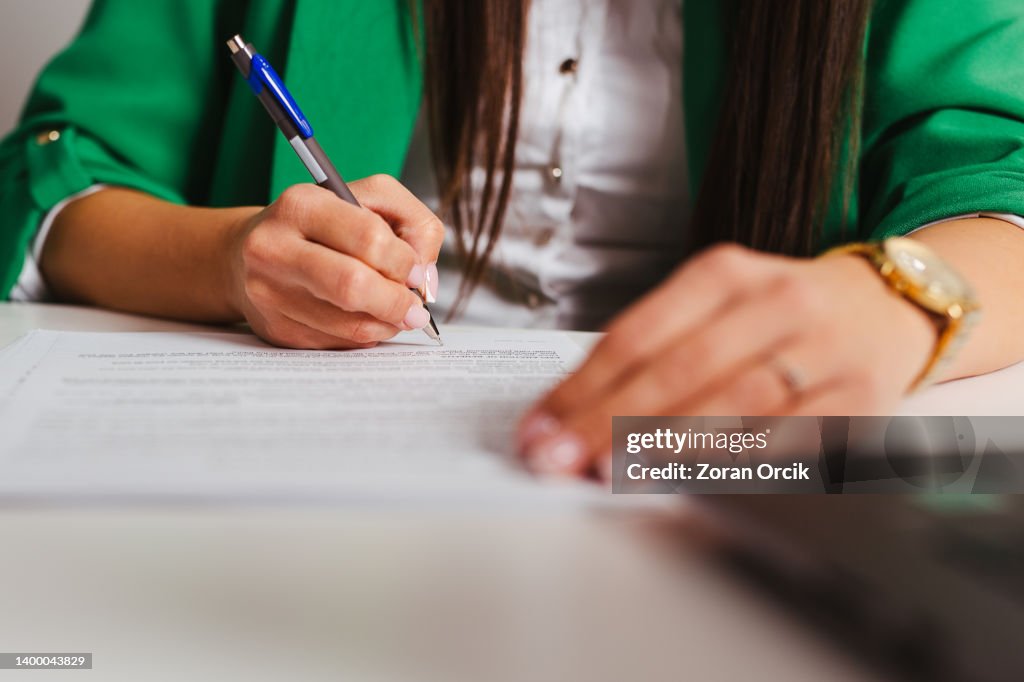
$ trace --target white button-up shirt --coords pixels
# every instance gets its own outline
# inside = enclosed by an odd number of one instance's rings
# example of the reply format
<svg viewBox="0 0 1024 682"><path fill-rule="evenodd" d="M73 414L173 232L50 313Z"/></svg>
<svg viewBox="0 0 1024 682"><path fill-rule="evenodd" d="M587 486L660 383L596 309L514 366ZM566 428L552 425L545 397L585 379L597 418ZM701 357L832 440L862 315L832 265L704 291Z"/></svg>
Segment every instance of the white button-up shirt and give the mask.
<svg viewBox="0 0 1024 682"><path fill-rule="evenodd" d="M659 281L677 264L683 251L689 205L684 137L682 81L682 21L680 0L532 0L524 61L525 82L512 192L502 233L493 253L487 276L459 319L474 324L595 328ZM430 169L428 143L423 126L418 126L402 180L429 204L436 205L437 190ZM452 236L448 238L439 263L441 294L433 307L441 319L452 304L461 275Z"/></svg>

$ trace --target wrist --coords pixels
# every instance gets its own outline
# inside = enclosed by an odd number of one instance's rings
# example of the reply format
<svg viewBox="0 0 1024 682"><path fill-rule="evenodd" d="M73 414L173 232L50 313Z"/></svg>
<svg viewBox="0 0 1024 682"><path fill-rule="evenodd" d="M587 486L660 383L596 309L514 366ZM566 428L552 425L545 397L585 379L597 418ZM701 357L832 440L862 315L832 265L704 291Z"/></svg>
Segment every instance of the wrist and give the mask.
<svg viewBox="0 0 1024 682"><path fill-rule="evenodd" d="M220 244L217 250L219 266L220 296L226 308L235 321L245 320L245 300L244 273L242 251L245 238L249 231L254 218L262 209L258 207L232 209L230 218L226 221L221 232Z"/></svg>
<svg viewBox="0 0 1024 682"><path fill-rule="evenodd" d="M816 260L825 266L831 276L836 278L840 293L847 299L855 299L854 309L846 312L859 317L858 326L877 339L879 347L885 350L888 371L898 373L899 383L905 392L910 390L923 369L929 362L935 349L939 334L934 322L925 311L893 290L883 279L873 265L861 256L850 254L833 254Z"/></svg>

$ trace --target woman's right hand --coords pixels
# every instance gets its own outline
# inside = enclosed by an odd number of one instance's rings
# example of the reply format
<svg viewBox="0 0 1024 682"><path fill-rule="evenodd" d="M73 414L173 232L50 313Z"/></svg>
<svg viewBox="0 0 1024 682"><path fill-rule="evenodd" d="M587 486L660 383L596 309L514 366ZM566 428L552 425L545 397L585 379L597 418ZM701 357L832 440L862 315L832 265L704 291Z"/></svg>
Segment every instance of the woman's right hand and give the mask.
<svg viewBox="0 0 1024 682"><path fill-rule="evenodd" d="M278 346L308 349L345 349L372 346L402 331L424 327L430 318L415 290L423 286L429 269L435 276L428 286L436 287L436 260L445 233L441 221L393 177L374 176L352 183L350 187L364 207L355 207L316 185L297 185L286 189L274 203L239 223L231 238L230 296L233 304L260 337Z"/></svg>

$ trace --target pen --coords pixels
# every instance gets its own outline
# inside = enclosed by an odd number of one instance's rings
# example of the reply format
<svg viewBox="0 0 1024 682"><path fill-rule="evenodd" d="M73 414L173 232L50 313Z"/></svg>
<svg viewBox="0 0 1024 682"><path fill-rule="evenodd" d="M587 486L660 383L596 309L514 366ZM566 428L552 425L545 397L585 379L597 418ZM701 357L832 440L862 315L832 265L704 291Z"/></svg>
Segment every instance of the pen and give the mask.
<svg viewBox="0 0 1024 682"><path fill-rule="evenodd" d="M236 34L227 43L233 61L259 100L318 185L331 191L344 201L356 206L361 205L314 137L312 128L278 75L266 59L258 54L251 43L246 43L242 37ZM431 316L423 331L440 345L443 345L436 324ZM413 289L421 299L426 309L425 292Z"/></svg>

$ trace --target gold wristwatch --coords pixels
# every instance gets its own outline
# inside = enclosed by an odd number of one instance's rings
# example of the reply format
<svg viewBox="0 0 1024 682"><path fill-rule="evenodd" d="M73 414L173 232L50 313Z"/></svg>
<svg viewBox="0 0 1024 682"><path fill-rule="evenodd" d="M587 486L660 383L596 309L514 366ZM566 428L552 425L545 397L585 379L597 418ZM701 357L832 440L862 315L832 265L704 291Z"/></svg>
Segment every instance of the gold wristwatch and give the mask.
<svg viewBox="0 0 1024 682"><path fill-rule="evenodd" d="M848 244L837 247L827 253L848 253L862 256L874 266L889 287L927 314L937 328L938 336L931 357L911 386L911 391L926 387L936 378L939 372L956 354L967 338L980 313L980 308L972 289L965 279L930 249L920 242L909 238L891 238L881 242Z"/></svg>

